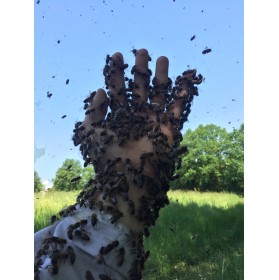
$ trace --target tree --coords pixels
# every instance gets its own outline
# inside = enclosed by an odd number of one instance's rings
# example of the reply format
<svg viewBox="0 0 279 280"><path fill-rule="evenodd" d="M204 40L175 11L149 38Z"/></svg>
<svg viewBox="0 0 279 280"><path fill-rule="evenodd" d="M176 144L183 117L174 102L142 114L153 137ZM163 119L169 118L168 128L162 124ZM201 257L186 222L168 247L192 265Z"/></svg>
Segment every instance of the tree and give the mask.
<svg viewBox="0 0 279 280"><path fill-rule="evenodd" d="M93 167L92 166L88 166L84 168L82 168L80 163L78 160L70 159L66 159L60 168L57 170L56 175L54 181L53 188L58 189L56 190L66 191L77 190L81 189L85 186L89 179L93 177L94 175Z"/></svg>
<svg viewBox="0 0 279 280"><path fill-rule="evenodd" d="M44 188L44 186L42 182L41 183L41 179L38 174L37 171L34 171L34 192L38 192L43 190Z"/></svg>
<svg viewBox="0 0 279 280"><path fill-rule="evenodd" d="M181 177L172 183L172 188L193 189L198 189L201 191L226 191L243 193L244 181L244 151L244 125L241 125L239 130L234 129L233 133L228 133L225 129L213 124L205 125L206 126L201 125L195 130L188 129L184 135L182 144L186 145L188 148L188 153L182 157L182 167L178 172Z"/></svg>

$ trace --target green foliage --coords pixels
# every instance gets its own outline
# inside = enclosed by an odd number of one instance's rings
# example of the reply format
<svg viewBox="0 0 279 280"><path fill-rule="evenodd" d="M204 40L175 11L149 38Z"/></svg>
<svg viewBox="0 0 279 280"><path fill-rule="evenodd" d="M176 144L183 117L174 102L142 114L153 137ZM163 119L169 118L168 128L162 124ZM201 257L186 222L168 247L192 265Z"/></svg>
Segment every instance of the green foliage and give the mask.
<svg viewBox="0 0 279 280"><path fill-rule="evenodd" d="M84 168L82 168L80 162L77 160L70 159L66 159L61 167L57 170L55 179L54 180L53 188L57 190L64 191L79 190L83 188L85 186L89 179L93 177L94 173L93 168L92 166L88 166ZM81 178L80 180L72 181L75 177L76 178L80 176Z"/></svg>
<svg viewBox="0 0 279 280"><path fill-rule="evenodd" d="M34 171L34 192L38 192L43 190L44 188L43 183L42 185L41 179L38 174L37 171Z"/></svg>
<svg viewBox="0 0 279 280"><path fill-rule="evenodd" d="M176 190L167 192L171 203L166 207L160 210L160 215L155 226L150 228L150 236L144 239L145 252L150 250L150 255L146 262L143 277L144 280L171 279L223 280L227 279L231 280L244 279L244 199L235 194L221 193L212 193L208 192L204 193L188 191L180 191ZM66 192L56 191L51 192L37 194L34 198L35 210L35 216L34 227L35 232L49 225L49 220L51 216L56 214L63 208L68 205L75 203L79 191Z"/></svg>
<svg viewBox="0 0 279 280"><path fill-rule="evenodd" d="M233 132L229 133L225 129L215 125L211 124L206 126L201 125L195 130L188 129L183 139L183 144L188 147L188 153L182 157L182 166L178 173L180 174L180 178L173 182L171 186L174 189L181 189L192 190L197 189L201 191L226 191L240 193L244 193L244 127L243 123L238 130L234 128Z"/></svg>

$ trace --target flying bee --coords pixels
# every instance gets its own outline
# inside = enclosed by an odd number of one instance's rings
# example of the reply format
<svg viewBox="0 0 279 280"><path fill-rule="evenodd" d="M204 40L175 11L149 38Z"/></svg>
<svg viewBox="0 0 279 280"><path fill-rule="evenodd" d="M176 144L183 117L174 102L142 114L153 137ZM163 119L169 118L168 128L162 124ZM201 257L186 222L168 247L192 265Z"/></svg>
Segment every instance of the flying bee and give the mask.
<svg viewBox="0 0 279 280"><path fill-rule="evenodd" d="M64 119L67 115L64 115L60 118Z"/></svg>
<svg viewBox="0 0 279 280"><path fill-rule="evenodd" d="M69 79L67 79L66 82L66 84L69 84ZM59 42L60 42L60 41L59 40Z"/></svg>
<svg viewBox="0 0 279 280"><path fill-rule="evenodd" d="M52 95L53 94L48 91L47 93L47 97L50 98L51 98Z"/></svg>
<svg viewBox="0 0 279 280"><path fill-rule="evenodd" d="M74 254L74 250L72 246L68 246L66 250L69 256L69 257L71 264L74 264L76 257L75 252Z"/></svg>
<svg viewBox="0 0 279 280"><path fill-rule="evenodd" d="M88 269L85 274L85 279L88 280L95 280L95 279L92 274Z"/></svg>
<svg viewBox="0 0 279 280"><path fill-rule="evenodd" d="M93 228L97 225L98 219L96 214L94 212L91 216L91 223Z"/></svg>
<svg viewBox="0 0 279 280"><path fill-rule="evenodd" d="M122 246L118 251L118 253L116 257L116 263L118 266L122 266L124 262L125 250Z"/></svg>
<svg viewBox="0 0 279 280"><path fill-rule="evenodd" d="M212 50L211 49L206 47L206 49L202 51L202 54L206 54L211 52Z"/></svg>
<svg viewBox="0 0 279 280"><path fill-rule="evenodd" d="M193 41L196 37L197 36L193 35L190 40Z"/></svg>

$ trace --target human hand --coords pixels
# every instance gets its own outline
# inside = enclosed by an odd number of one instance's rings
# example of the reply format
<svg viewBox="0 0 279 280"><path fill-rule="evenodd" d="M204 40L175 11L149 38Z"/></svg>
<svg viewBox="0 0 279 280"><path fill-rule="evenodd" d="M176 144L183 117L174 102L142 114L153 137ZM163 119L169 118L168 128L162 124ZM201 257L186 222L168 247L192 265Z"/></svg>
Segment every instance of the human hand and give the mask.
<svg viewBox="0 0 279 280"><path fill-rule="evenodd" d="M149 226L155 223L159 213L159 209L169 203L166 194L169 188L169 181L175 178L174 174L179 162L179 156L187 149L178 147L183 138L180 131L187 120L194 95L198 95L197 88L193 85L202 83L203 76L196 76L196 70L187 70L177 77L174 86L168 75L169 60L163 56L159 57L156 62L155 76L150 84L152 73L148 68L149 55L147 50L141 48L136 55L136 60L131 72L134 76L134 80L127 78L124 71L127 67L121 53L115 53L112 57L108 56L104 70L105 82L108 92L100 88L85 100L85 118L83 122L78 122L74 130L73 140L75 145L79 145L86 165L92 162L97 176L93 182L96 191L89 190L83 195L86 201L90 200L91 193L95 204L100 201L106 205L111 205L118 208L119 218L130 227L138 228L133 221L134 216L141 227ZM106 114L109 106L110 112Z"/></svg>

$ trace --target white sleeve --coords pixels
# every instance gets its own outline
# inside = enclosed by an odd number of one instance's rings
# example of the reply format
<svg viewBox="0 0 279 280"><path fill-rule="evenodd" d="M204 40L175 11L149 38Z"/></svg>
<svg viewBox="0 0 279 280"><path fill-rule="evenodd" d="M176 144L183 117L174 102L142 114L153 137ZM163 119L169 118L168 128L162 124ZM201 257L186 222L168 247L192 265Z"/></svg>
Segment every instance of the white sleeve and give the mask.
<svg viewBox="0 0 279 280"><path fill-rule="evenodd" d="M65 280L94 279L112 279L116 280L129 279L141 279L141 271L143 267L144 259L143 243L140 237L136 242L127 226L119 223L111 223L111 215L102 213L98 210L93 210L83 207L78 207L73 214L63 218L52 225L41 230L35 234L34 246L35 252L35 279L58 279ZM68 233L70 225L78 224L83 221L81 225ZM97 223L93 227L91 220L93 212L97 218ZM94 278L89 278L91 274ZM110 278L104 278L105 275Z"/></svg>

